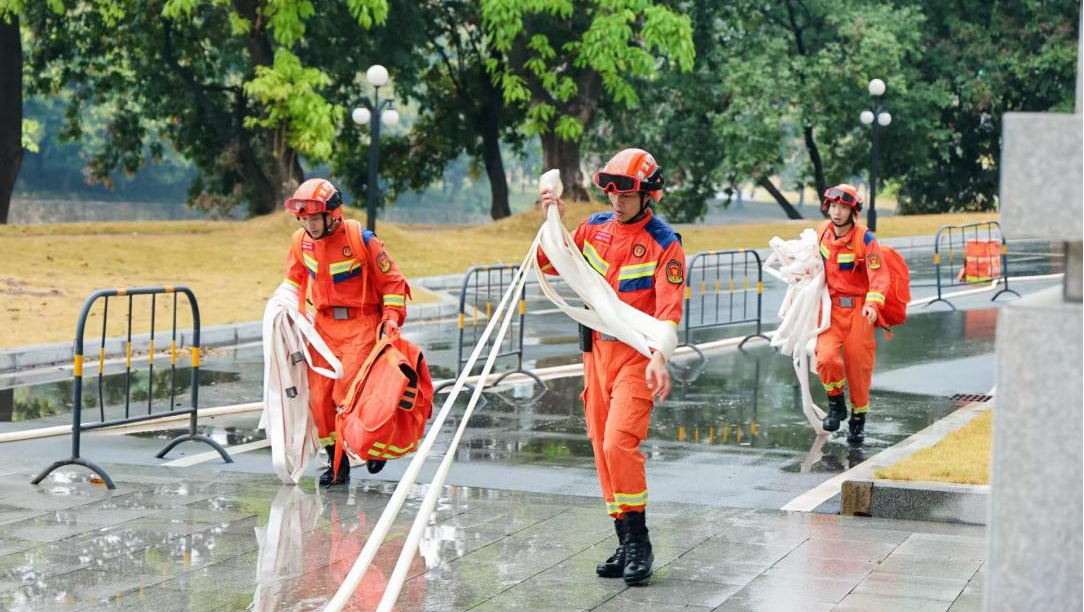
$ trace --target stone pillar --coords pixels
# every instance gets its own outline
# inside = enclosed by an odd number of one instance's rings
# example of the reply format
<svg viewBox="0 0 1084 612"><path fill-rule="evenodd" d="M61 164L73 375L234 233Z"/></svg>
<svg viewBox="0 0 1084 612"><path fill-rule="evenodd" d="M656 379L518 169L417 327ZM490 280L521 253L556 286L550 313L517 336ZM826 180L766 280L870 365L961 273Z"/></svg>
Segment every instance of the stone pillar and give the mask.
<svg viewBox="0 0 1084 612"><path fill-rule="evenodd" d="M1082 387L1084 383L1084 313L1081 302L1082 208L1082 118L1080 110L1080 67L1078 62L1077 103L1075 114L1015 113L1005 114L1001 166L1001 221L1005 235L1013 239L1031 237L1049 239L1066 254L1066 281L1063 286L1010 303L1000 311L997 331L997 405L995 414L986 610L1000 612L1056 612L1082 609L1082 524L1084 479Z"/></svg>

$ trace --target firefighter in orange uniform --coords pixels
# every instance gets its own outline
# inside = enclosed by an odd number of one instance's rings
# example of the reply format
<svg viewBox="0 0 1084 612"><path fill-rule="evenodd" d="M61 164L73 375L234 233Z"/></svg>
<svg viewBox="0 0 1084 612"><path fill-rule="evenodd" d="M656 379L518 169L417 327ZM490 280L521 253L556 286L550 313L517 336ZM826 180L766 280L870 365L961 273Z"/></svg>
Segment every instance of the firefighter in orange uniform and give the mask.
<svg viewBox="0 0 1084 612"><path fill-rule="evenodd" d="M849 385L852 404L847 442L856 446L862 445L876 350L875 327L889 287L889 275L882 265L882 251L872 232L856 222L863 203L855 188L846 183L826 190L821 210L828 212L829 220L819 231L819 247L825 266L827 284L832 303L830 327L819 336L816 347L817 372L828 395L828 413L822 422L825 431L836 431L847 416L847 408L844 396L845 387ZM862 240L864 257L858 257L857 240Z"/></svg>
<svg viewBox="0 0 1084 612"><path fill-rule="evenodd" d="M601 577L623 577L627 584L645 583L652 573L653 554L644 517L648 498L644 456L638 448L647 435L654 400L664 401L671 384L664 356L656 351L649 360L628 345L583 327L581 337L585 374L585 416L607 512L614 518L619 545L614 554L596 568ZM637 148L619 151L594 178L594 184L607 194L613 211L593 214L579 226L573 237L588 263L609 282L621 300L650 315L677 326L682 316L685 257L678 233L652 213L649 203L659 201L662 195L662 170L650 154ZM543 191L541 200L543 215L549 205L557 205L563 218L563 203L549 191ZM538 264L545 273L556 274L541 250Z"/></svg>
<svg viewBox="0 0 1084 612"><path fill-rule="evenodd" d="M345 220L342 214L342 193L327 180L314 178L303 183L285 203L286 210L297 218L303 227L295 232L286 263L286 281L298 287L303 308L307 286L311 285L316 328L343 366L344 376L336 380L317 375L309 375L310 407L321 439L332 460L335 456L335 424L336 408L342 405L351 382L374 346L378 333L389 333L403 324L406 315L405 300L411 296L408 284L378 238L355 221ZM324 487L349 481L350 462L342 460L338 474L330 464L319 480ZM386 461L369 459L367 466L370 473L378 473ZM320 355L313 351L314 366L329 367Z"/></svg>

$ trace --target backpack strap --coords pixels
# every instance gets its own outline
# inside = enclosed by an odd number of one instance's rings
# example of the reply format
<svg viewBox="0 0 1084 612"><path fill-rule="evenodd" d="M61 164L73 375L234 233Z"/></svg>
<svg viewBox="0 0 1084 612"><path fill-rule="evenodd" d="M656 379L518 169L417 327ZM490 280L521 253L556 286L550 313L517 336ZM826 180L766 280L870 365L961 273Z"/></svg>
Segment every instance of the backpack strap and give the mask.
<svg viewBox="0 0 1084 612"><path fill-rule="evenodd" d="M362 296L367 296L369 287L369 271L365 263L367 256L367 248L364 241L362 231L362 227L359 221L351 219L344 219L343 224L349 246L357 258L361 260L363 266L362 273L363 284L362 291Z"/></svg>
<svg viewBox="0 0 1084 612"><path fill-rule="evenodd" d="M306 271L302 278L298 293L298 311L304 314L306 310L307 289L310 276L306 265ZM301 246L305 233L304 228L300 228L294 232L292 239L292 249L295 259L299 262L304 263L303 255Z"/></svg>

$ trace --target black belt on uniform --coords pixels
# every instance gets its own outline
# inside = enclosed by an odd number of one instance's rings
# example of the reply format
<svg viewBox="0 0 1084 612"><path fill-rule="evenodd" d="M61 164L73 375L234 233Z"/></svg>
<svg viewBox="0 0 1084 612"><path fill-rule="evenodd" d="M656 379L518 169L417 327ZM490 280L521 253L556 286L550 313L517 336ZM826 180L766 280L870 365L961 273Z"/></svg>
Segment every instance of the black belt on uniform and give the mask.
<svg viewBox="0 0 1084 612"><path fill-rule="evenodd" d="M860 296L838 296L832 298L833 304L843 309L847 309L854 308L859 305L859 302L864 301L864 297Z"/></svg>

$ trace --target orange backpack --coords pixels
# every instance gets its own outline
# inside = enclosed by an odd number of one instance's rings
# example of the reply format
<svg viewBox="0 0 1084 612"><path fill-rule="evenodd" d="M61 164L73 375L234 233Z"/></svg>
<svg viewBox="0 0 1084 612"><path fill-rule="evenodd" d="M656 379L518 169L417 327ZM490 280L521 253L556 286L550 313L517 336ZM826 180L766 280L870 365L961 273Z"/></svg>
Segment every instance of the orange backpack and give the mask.
<svg viewBox="0 0 1084 612"><path fill-rule="evenodd" d="M908 304L911 300L910 285L910 274L909 269L903 257L895 249L881 243L882 259L884 267L889 276L889 287L880 314L878 324L886 329L900 325L906 321ZM851 246L858 262L864 262L865 256L865 247L864 240L860 240L857 236L865 236L866 227L856 223ZM818 242L824 234L829 226L830 222L823 222L818 233Z"/></svg>
<svg viewBox="0 0 1084 612"><path fill-rule="evenodd" d="M335 467L337 471L345 445L351 454L363 460L374 459L382 460L399 458L416 450L433 408L433 385L424 356L418 347L404 338L397 331L378 340L351 384L345 400L345 407L336 416L336 426L341 444L336 445Z"/></svg>

